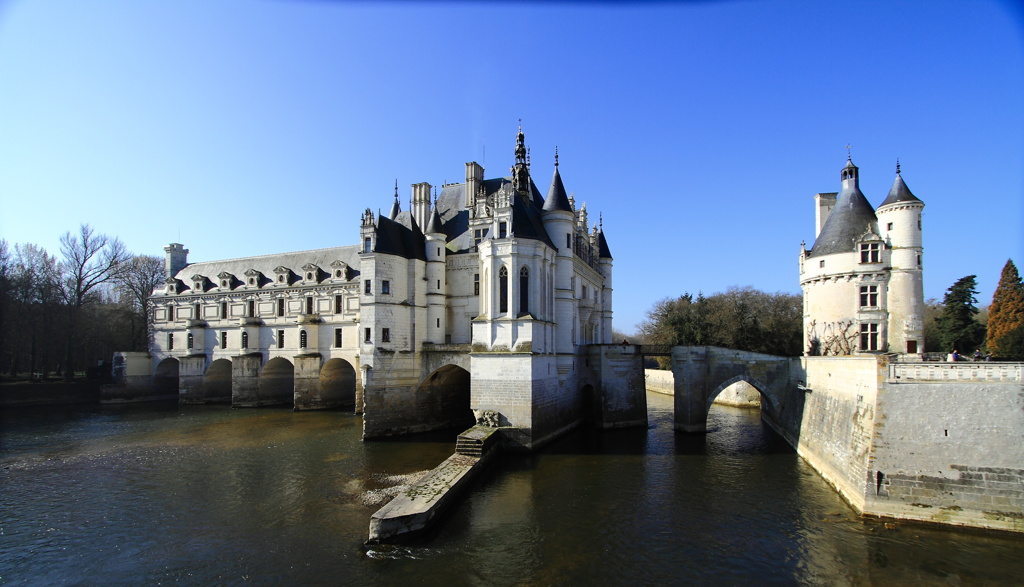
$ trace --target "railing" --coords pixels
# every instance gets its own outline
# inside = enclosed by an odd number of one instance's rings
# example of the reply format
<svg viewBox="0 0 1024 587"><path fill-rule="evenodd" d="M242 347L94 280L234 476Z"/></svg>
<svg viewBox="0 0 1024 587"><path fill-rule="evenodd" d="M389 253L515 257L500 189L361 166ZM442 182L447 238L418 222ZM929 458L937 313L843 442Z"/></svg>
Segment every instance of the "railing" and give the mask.
<svg viewBox="0 0 1024 587"><path fill-rule="evenodd" d="M891 363L889 367L888 380L893 381L993 381L1016 382L1024 381L1022 375L1024 364L1020 363L989 363L985 362L965 363L923 363Z"/></svg>

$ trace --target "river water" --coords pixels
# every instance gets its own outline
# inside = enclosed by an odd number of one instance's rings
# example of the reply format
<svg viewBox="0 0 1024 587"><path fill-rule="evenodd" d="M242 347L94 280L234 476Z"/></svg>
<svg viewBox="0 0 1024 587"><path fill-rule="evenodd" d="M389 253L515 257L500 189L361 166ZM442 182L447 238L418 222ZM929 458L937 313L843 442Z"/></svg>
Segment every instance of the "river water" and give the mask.
<svg viewBox="0 0 1024 587"><path fill-rule="evenodd" d="M1024 540L910 526L861 521L834 491L750 410L713 407L706 436L676 435L672 429L672 398L649 393L649 429L575 433L533 455L505 455L427 541L405 546L365 546L369 517L387 496L452 453L455 439L449 434L386 442L360 442L361 418L343 413L178 405L6 410L0 416L0 584L259 584L397 585L916 584L1012 584L1024 581Z"/></svg>

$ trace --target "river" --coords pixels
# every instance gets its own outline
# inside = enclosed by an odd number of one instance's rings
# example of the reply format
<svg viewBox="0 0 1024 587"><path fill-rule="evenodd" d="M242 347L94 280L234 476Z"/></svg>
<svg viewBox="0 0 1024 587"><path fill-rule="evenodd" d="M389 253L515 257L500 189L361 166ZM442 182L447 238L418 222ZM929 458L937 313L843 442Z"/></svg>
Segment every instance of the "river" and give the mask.
<svg viewBox="0 0 1024 587"><path fill-rule="evenodd" d="M1024 540L861 520L786 443L762 424L756 411L714 406L706 435L676 435L672 429L672 398L649 393L650 426L645 430L575 433L532 455L505 455L427 541L405 546L365 546L369 517L393 492L453 452L454 435L431 435L386 442L360 442L361 417L340 413L177 405L5 410L0 416L0 585L133 584L515 585L798 584L1015 584L1024 580Z"/></svg>

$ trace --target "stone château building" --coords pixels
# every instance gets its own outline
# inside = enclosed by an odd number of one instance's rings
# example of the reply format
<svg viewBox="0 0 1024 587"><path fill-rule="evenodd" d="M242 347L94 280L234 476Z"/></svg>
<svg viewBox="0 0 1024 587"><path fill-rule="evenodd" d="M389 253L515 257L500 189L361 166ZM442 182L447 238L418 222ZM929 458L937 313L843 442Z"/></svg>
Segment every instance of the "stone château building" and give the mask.
<svg viewBox="0 0 1024 587"><path fill-rule="evenodd" d="M886 198L876 210L869 203L859 187L859 170L849 158L841 173L841 192L816 194L816 239L809 251L802 242L800 254L800 279L804 301L804 337L807 355L838 355L878 352L920 354L924 351L922 256L922 212L925 204L911 193L901 175L898 162L894 183Z"/></svg>
<svg viewBox="0 0 1024 587"><path fill-rule="evenodd" d="M511 175L485 180L483 167L474 162L465 164L465 182L442 185L439 193L426 183L413 184L409 210L401 210L397 186L390 214L377 216L368 208L361 217L359 244L266 256L189 264L182 244L166 246L167 285L152 296L154 334L151 353L155 384L177 389L184 402L231 401L236 407L292 403L296 409L351 406L364 413L364 436L369 437L472 424L474 410L518 431L520 442L528 448L576 424L594 381L587 378L587 345L612 342L612 257L600 223L590 227L586 204L578 206L562 184L556 151L554 173L545 197L534 183L522 130L518 131Z"/></svg>

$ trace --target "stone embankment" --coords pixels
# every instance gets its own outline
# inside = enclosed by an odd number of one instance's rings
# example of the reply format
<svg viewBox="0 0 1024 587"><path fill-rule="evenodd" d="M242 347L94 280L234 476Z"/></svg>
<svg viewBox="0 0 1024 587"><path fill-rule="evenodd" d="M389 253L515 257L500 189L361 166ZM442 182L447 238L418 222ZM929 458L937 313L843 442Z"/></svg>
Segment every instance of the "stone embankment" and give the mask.
<svg viewBox="0 0 1024 587"><path fill-rule="evenodd" d="M385 543L402 541L422 535L468 487L480 474L497 453L501 429L482 426L475 426L459 436L455 453L402 493L371 516L368 543Z"/></svg>

